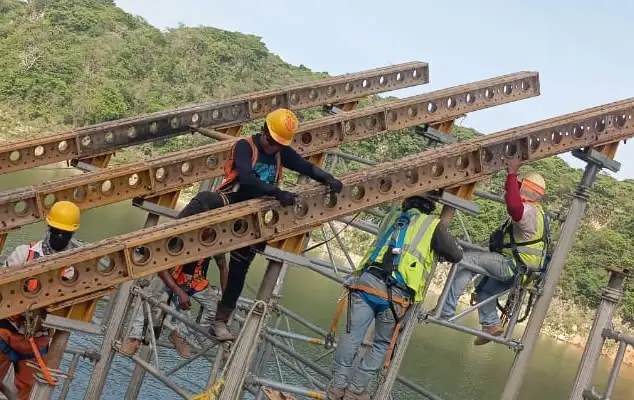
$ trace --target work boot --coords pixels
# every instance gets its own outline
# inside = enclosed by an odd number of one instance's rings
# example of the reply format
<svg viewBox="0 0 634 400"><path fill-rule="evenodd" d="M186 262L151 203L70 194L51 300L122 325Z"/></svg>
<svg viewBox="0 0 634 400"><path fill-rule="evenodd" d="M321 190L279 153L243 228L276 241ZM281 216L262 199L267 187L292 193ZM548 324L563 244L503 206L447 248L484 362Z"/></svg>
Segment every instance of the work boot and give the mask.
<svg viewBox="0 0 634 400"><path fill-rule="evenodd" d="M141 340L136 338L132 338L130 337L125 339L120 347L120 351L124 354L130 356L134 355L138 349L141 344Z"/></svg>
<svg viewBox="0 0 634 400"><path fill-rule="evenodd" d="M356 393L350 390L346 389L344 395L343 400L371 400L371 397L369 393L365 391L360 393Z"/></svg>
<svg viewBox="0 0 634 400"><path fill-rule="evenodd" d="M218 305L214 321L210 324L209 332L218 342L222 342L235 340L235 336L229 331L228 327L227 322L233 310L225 306L218 302Z"/></svg>
<svg viewBox="0 0 634 400"><path fill-rule="evenodd" d="M482 328L483 332L485 332L494 336L499 336L504 332L504 328L500 325L493 325L495 326L485 327ZM490 340L481 337L477 337L474 341L474 345L478 346L486 344L490 342Z"/></svg>
<svg viewBox="0 0 634 400"><path fill-rule="evenodd" d="M174 329L170 334L168 338L170 342L174 345L175 349L179 356L183 358L187 359L191 357L191 353L189 345L185 338L184 338Z"/></svg>
<svg viewBox="0 0 634 400"><path fill-rule="evenodd" d="M345 389L337 388L332 386L328 386L326 394L327 394L327 400L342 400L345 394Z"/></svg>

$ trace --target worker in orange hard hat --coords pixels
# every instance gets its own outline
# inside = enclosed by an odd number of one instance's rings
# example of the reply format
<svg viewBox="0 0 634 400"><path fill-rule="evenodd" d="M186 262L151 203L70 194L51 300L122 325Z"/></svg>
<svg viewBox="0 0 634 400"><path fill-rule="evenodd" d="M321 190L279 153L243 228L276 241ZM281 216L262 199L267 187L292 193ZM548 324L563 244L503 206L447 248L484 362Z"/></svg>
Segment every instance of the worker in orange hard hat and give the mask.
<svg viewBox="0 0 634 400"><path fill-rule="evenodd" d="M519 161L514 158L507 161L508 172L506 180L504 200L509 217L504 224L490 236L489 245L490 252L466 252L461 263L476 265L486 270L489 276L481 276L472 299L472 304L481 303L511 287L519 273L525 278L538 276L546 270L549 259L550 245L550 236L549 219L541 204L546 190L546 182L540 174L533 172L526 174L523 179L518 180ZM459 268L451 285L448 297L442 309L441 318L448 318L454 315L457 302L469 282L477 274L469 269ZM500 336L504 330L496 309L496 301L481 305L478 309L483 332L489 335ZM482 345L491 341L484 336L475 339L474 345Z"/></svg>
<svg viewBox="0 0 634 400"><path fill-rule="evenodd" d="M213 192L205 191L198 193L179 214L177 218L182 218L250 199L269 196L276 198L284 206L295 205L296 194L279 188L284 167L315 180L327 186L330 191L338 193L343 189L342 183L330 174L307 161L291 147L299 124L295 113L287 109L281 108L268 113L260 132L254 135L240 139L234 144L229 158L224 165L224 179ZM233 340L235 336L228 330L227 322L243 289L248 269L257 251L263 251L265 242L231 251L227 284L223 285L222 296L209 329L210 333L219 341ZM197 269L206 264L195 261L179 267L179 274L185 273L191 276L202 276ZM163 274L159 276L168 287L174 287L174 276ZM214 257L221 270L226 269L226 262L223 254ZM177 296L181 302L188 298L186 293L182 293Z"/></svg>
<svg viewBox="0 0 634 400"><path fill-rule="evenodd" d="M35 357L33 346L43 355L47 352L49 341L49 331L41 326L41 322L45 315L41 310L36 310L31 317L36 324L27 328L27 320L24 314L0 320L0 381L2 381L12 363L15 370L15 385L18 391L18 399L23 400L28 399L34 380L34 370L25 362ZM75 248L82 244L73 237L75 233L80 227L80 208L70 201L59 201L52 206L46 218L48 230L43 240L16 247L6 260L5 267L18 268L27 262L38 259L40 257ZM42 282L34 278L29 278L24 281L23 288L24 292L36 294L42 289ZM75 269L71 266L61 271L60 280L71 281L75 278Z"/></svg>

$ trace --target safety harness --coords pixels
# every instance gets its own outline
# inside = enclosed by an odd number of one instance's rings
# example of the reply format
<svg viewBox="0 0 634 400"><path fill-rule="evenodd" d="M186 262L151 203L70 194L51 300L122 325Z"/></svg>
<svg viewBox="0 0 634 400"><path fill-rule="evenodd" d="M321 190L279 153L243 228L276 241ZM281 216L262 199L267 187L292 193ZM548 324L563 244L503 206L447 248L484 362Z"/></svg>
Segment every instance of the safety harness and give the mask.
<svg viewBox="0 0 634 400"><path fill-rule="evenodd" d="M333 345L337 326L347 299L348 305L346 332L350 333L351 296L352 292L357 291L367 295L371 295L387 301L389 307L395 321L395 327L384 362L384 367L388 369L401 327L403 318L413 303L415 292L407 286L398 269L408 226L410 222L410 214L404 210L394 223L379 238L371 254L362 269L362 273L369 273L383 280L386 285L386 291L378 290L365 285L353 284L346 286L347 292L338 299L338 305L331 324L330 330L325 339L325 346L328 350ZM394 286L408 294L404 297L394 296L392 292ZM388 245L381 263L375 262L387 241ZM393 303L400 304L402 312L398 313ZM393 260L388 266L385 261L389 262L390 254Z"/></svg>
<svg viewBox="0 0 634 400"><path fill-rule="evenodd" d="M10 317L6 320L0 320L0 329L4 329L10 332L13 331L27 339L32 349L32 353L22 353L15 350L3 339L0 336L0 351L7 355L13 366L16 373L19 369L18 362L25 360L29 360L35 358L39 367L45 378L50 385L54 385L55 381L45 363L42 356L48 353L48 345L38 348L34 338L42 317L38 312L34 313L30 311L26 311L26 313ZM29 245L29 250L26 261L28 262L36 259L41 256L34 248L38 242L31 242ZM22 333L19 328L21 324L24 328Z"/></svg>
<svg viewBox="0 0 634 400"><path fill-rule="evenodd" d="M510 249L516 264L512 268L515 273L515 278L509 286L516 288L509 293L506 303L503 305L497 300L497 307L500 311L502 315L502 322L504 326L509 320L517 301L521 298L521 290L526 289L532 282L537 289L541 285L548 270L549 264L552 256L550 224L550 219L547 214L543 211L543 235L536 239L530 241L520 242L515 241L511 220L510 218L503 224L501 228L492 234L490 241L490 251L502 254L502 249ZM542 261L538 268L534 268L526 265L521 258L520 253L520 249L525 252L526 247L541 242L545 243L541 254L543 255ZM522 323L528 316L536 299L537 291L530 291L527 305L523 316L516 321ZM489 276L484 276L476 286L471 298L471 306L477 304L477 296L488 280ZM507 233L510 239L510 243L503 243L503 238Z"/></svg>

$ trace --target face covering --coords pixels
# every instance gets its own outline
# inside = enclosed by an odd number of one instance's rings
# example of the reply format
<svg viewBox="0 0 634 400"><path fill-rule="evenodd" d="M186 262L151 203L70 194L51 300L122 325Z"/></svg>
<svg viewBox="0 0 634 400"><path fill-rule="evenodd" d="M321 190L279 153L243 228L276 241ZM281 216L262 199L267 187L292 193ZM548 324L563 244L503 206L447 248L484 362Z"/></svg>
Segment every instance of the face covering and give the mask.
<svg viewBox="0 0 634 400"><path fill-rule="evenodd" d="M53 251L58 252L64 250L68 245L73 235L73 232L64 231L50 227L48 234L48 243Z"/></svg>

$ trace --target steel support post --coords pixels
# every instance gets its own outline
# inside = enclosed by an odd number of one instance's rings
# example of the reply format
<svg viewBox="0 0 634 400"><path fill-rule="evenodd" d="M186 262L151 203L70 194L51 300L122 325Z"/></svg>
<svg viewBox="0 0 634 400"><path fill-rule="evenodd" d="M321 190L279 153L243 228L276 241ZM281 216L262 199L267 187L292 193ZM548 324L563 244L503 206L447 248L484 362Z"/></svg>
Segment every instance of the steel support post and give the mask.
<svg viewBox="0 0 634 400"><path fill-rule="evenodd" d="M131 291L134 281L129 281L122 284L116 294L112 296L113 305L111 310L110 319L106 323L107 328L105 332L98 360L95 364L89 381L85 396L85 400L98 400L101 396L115 352L113 348L115 342L121 331L127 310L128 310Z"/></svg>
<svg viewBox="0 0 634 400"><path fill-rule="evenodd" d="M541 295L537 300L530 316L522 338L523 350L517 353L513 362L505 387L501 396L501 400L513 400L517 398L535 346L542 326L560 277L563 271L565 261L569 251L572 247L574 238L590 194L590 190L601 167L595 163L590 161L585 168L582 179L573 195L572 202L566 220L563 225L550 263L548 272Z"/></svg>
<svg viewBox="0 0 634 400"><path fill-rule="evenodd" d="M603 335L603 330L608 327L612 319L617 306L623 295L623 287L625 276L621 273L611 270L608 285L603 288L601 301L596 313L577 372L569 400L581 400L584 390L592 386L592 380L601 352L605 339Z"/></svg>

